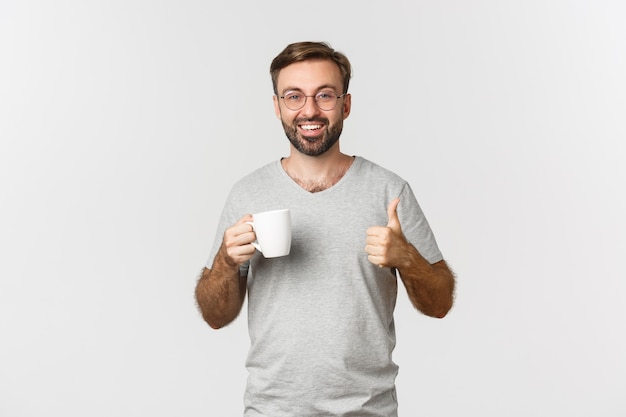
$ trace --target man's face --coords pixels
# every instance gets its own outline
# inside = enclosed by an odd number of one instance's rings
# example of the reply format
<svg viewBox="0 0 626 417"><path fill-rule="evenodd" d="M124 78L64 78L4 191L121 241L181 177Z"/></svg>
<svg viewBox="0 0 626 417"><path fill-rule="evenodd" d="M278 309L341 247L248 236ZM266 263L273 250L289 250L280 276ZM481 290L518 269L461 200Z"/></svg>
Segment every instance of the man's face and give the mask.
<svg viewBox="0 0 626 417"><path fill-rule="evenodd" d="M343 126L343 120L348 117L350 110L351 96L347 94L337 100L335 107L330 110L321 110L313 96L321 92L330 92L336 96L341 96L343 92L343 80L339 69L334 62L326 60L315 60L291 64L280 71L277 82L278 97L274 95L274 103L276 115L280 118L285 132L291 143L299 152L311 156L317 156L323 154L335 145L341 134ZM293 93L300 96L308 96L303 107L297 110L291 110L280 97Z"/></svg>

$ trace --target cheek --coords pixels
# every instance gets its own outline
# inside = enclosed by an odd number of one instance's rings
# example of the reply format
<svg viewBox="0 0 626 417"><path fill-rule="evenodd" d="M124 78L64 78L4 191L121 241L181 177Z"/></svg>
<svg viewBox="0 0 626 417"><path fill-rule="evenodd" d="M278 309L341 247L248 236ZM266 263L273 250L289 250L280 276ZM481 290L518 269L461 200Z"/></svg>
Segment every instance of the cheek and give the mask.
<svg viewBox="0 0 626 417"><path fill-rule="evenodd" d="M280 120L282 124L287 126L291 126L293 125L293 121L294 119L283 113L284 114L280 114L280 112L277 116L279 120Z"/></svg>
<svg viewBox="0 0 626 417"><path fill-rule="evenodd" d="M333 115L333 117L329 119L333 125L342 125L343 121L348 116L342 111L340 111Z"/></svg>

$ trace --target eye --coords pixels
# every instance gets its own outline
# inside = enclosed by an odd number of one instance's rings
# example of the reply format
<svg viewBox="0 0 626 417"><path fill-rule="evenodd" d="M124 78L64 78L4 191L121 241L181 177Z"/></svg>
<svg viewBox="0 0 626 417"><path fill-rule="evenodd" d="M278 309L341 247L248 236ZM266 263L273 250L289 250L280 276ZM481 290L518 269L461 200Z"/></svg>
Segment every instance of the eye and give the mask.
<svg viewBox="0 0 626 417"><path fill-rule="evenodd" d="M331 91L321 91L323 92L319 92L316 96L317 99L320 100L326 101L332 99L336 97L335 93Z"/></svg>
<svg viewBox="0 0 626 417"><path fill-rule="evenodd" d="M286 94L285 93L284 99L287 101L298 101L302 100L302 96L300 93L296 92L291 92Z"/></svg>

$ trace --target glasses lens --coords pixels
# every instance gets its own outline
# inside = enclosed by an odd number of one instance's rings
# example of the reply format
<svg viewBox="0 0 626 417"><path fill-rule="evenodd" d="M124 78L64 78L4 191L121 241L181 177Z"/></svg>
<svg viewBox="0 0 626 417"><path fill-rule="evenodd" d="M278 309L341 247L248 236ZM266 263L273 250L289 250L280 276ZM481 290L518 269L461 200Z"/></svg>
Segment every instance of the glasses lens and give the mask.
<svg viewBox="0 0 626 417"><path fill-rule="evenodd" d="M333 91L321 91L315 95L315 99L316 103L320 109L325 110L332 110L336 104L338 99L336 93Z"/></svg>
<svg viewBox="0 0 626 417"><path fill-rule="evenodd" d="M287 107L292 110L298 110L304 106L306 99L305 95L299 92L290 92L284 95L284 102Z"/></svg>

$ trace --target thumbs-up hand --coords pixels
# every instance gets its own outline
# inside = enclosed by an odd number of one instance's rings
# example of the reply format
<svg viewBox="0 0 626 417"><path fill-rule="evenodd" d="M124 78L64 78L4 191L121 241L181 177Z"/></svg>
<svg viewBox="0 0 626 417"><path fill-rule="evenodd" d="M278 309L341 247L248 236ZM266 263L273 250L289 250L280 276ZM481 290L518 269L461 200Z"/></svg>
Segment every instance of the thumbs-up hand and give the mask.
<svg viewBox="0 0 626 417"><path fill-rule="evenodd" d="M398 197L390 202L387 210L388 218L388 222L386 226L374 226L367 229L367 234L365 251L368 255L368 260L372 263L381 267L397 267L399 261L403 258L403 254L408 243L404 237L399 219L397 213L397 207L400 201Z"/></svg>

